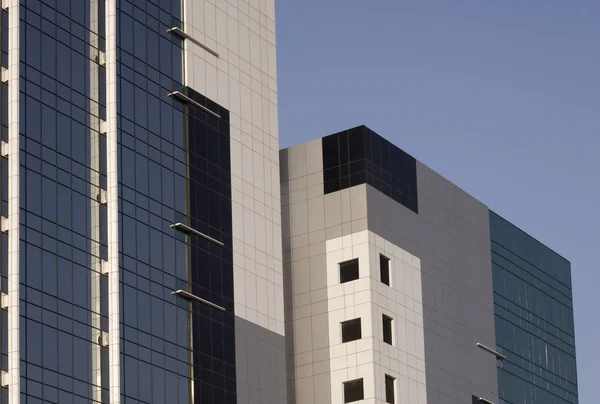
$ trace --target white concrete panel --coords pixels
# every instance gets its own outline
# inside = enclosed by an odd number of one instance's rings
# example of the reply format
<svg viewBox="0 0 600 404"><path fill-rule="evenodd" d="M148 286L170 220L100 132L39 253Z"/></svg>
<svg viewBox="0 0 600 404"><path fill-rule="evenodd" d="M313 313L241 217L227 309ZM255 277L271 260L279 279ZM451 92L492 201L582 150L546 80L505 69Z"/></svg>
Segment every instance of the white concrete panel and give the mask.
<svg viewBox="0 0 600 404"><path fill-rule="evenodd" d="M411 265L418 262L412 255L368 230L326 241L328 323L329 327L329 355L331 363L331 388L330 397L315 398L315 402L329 399L333 402L342 402L342 383L362 376L366 400L381 403L385 402L385 374L395 377L397 386L409 386L408 396L418 404L426 404L426 396L418 391L425 391L425 366L417 366L417 358L424 359L424 335L422 327L415 324L415 319L422 316L422 306L417 314L411 309L409 319L405 318L406 307L398 302L412 301L412 307L420 305L421 290L415 288L412 279L420 276L420 269ZM339 286L339 262L359 257L359 279ZM362 339L342 344L340 322L361 317ZM392 281L391 287L381 283L379 277L379 257L381 253L391 260ZM393 319L393 345L383 343L382 320L383 314ZM411 279L408 295L402 279ZM400 393L397 387L396 392L398 398Z"/></svg>
<svg viewBox="0 0 600 404"><path fill-rule="evenodd" d="M119 257L119 220L118 169L117 96L117 15L116 0L106 0L105 6L106 24L106 88L107 166L107 194L108 248L108 303L109 353L109 403L114 404L121 403L120 338L120 280Z"/></svg>
<svg viewBox="0 0 600 404"><path fill-rule="evenodd" d="M18 404L21 398L20 383L21 378L20 367L20 335L19 331L20 317L20 283L19 278L20 272L20 147L19 121L20 97L20 0L11 0L7 2L9 7L8 18L8 54L9 58L8 73L8 202L8 285L8 333L8 402Z"/></svg>

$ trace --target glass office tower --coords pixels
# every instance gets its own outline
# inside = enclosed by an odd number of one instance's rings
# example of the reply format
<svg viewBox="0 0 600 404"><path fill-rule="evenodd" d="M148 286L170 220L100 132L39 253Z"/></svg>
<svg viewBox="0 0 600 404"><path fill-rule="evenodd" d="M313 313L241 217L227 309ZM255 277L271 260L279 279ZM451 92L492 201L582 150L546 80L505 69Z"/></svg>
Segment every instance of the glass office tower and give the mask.
<svg viewBox="0 0 600 404"><path fill-rule="evenodd" d="M2 240L2 315L1 324L2 404L33 403L285 403L285 373L274 10L274 1L215 2L208 0L3 0L1 13L2 85L1 104L2 146L1 188Z"/></svg>

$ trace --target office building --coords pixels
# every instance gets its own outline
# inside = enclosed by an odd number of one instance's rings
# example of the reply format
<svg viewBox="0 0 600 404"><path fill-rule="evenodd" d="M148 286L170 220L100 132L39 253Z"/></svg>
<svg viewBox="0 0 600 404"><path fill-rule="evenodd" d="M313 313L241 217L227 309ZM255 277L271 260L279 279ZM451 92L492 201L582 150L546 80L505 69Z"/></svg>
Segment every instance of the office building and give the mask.
<svg viewBox="0 0 600 404"><path fill-rule="evenodd" d="M2 238L1 403L108 403L286 403L277 106L274 0L3 0L1 14Z"/></svg>
<svg viewBox="0 0 600 404"><path fill-rule="evenodd" d="M280 151L283 224L283 243L288 402L297 404L358 402L362 403L459 404L469 403L542 404L578 404L570 268L569 262L493 212L481 202L366 127L360 126Z"/></svg>

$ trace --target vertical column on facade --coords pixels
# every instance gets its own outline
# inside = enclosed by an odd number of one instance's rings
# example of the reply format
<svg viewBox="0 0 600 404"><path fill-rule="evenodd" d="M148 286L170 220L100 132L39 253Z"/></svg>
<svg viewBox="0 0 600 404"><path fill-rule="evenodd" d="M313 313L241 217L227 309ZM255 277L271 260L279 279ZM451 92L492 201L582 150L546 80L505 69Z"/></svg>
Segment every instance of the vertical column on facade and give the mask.
<svg viewBox="0 0 600 404"><path fill-rule="evenodd" d="M102 287L103 269L107 267L102 258L101 237L102 225L101 206L106 200L105 192L101 187L101 149L100 145L104 124L100 117L100 77L104 56L99 49L100 42L99 38L100 32L99 9L101 3L97 0L90 0L90 59L89 63L90 69L90 157L90 179L91 245L90 251L91 255L91 294L92 358L93 400L98 403L102 402L102 387L108 382L102 380L102 351L107 339L107 335L103 334L102 325L102 308L103 294L107 293Z"/></svg>
<svg viewBox="0 0 600 404"><path fill-rule="evenodd" d="M3 158L8 154L8 144L2 139L0 146L1 151L0 156L0 202L2 199L3 184L7 183L8 173L6 169L1 169L4 164ZM0 318L0 354L6 354L9 352L4 352L4 333L8 323L4 321L4 313L2 313L2 318ZM5 295L2 286L2 279L0 276L0 291L2 292L0 298L0 308L3 310L7 309L8 299L8 295ZM0 15L0 52L4 46L4 41L5 37L3 29L5 28L2 23L2 19L3 15ZM2 106L2 99L0 99L0 129L2 126L3 120L6 118ZM4 366L0 373L0 387L4 388L8 380L4 380ZM7 217L3 216L8 212L2 212L3 215L0 219L2 222L2 231L5 232L5 225L7 225ZM5 264L2 254L0 250L0 264L3 274ZM2 402L1 397L3 393L0 391L0 403ZM1 66L2 72L4 74L4 66ZM2 82L4 83L6 77L2 77ZM5 288L8 285L4 285Z"/></svg>
<svg viewBox="0 0 600 404"><path fill-rule="evenodd" d="M186 65L186 57L188 50L188 45L189 47L188 41L184 40L182 42L183 46L182 55L182 82L184 89L189 83ZM181 9L182 11L181 20L182 28L185 32L189 29L186 24L186 17L188 13L187 6L188 8L188 1L184 0L181 1L182 5Z"/></svg>
<svg viewBox="0 0 600 404"><path fill-rule="evenodd" d="M117 0L105 0L106 29L106 128L107 172L107 192L108 260L107 264L108 286L108 294L109 352L109 404L119 404L121 396L120 379L120 320L119 309L120 305L119 282L120 278L119 269L118 178L117 108Z"/></svg>
<svg viewBox="0 0 600 404"><path fill-rule="evenodd" d="M190 381L189 386L189 392L192 404L196 401L195 396L195 391L194 356L193 320L192 302L187 303L188 309L188 347L189 345L188 357ZM188 122L189 120L187 115L188 111L187 104L184 104L184 142L186 153L186 185L185 189L186 193L186 213L190 216L190 203L189 192L190 182L189 169ZM182 61L182 79L183 89L187 84L186 51L187 41L183 40ZM191 265L191 245L189 234L186 238L188 246L186 250L187 254L186 261L187 270L186 272L188 283L192 280L190 271ZM181 0L181 20L182 28L185 29L187 10L187 1Z"/></svg>
<svg viewBox="0 0 600 404"><path fill-rule="evenodd" d="M19 218L20 206L20 186L19 175L20 171L19 138L19 78L20 56L20 0L4 0L4 6L8 5L8 70L6 74L8 85L8 214L6 229L8 233L8 286L7 290L8 328L8 372L6 376L7 382L3 384L8 386L9 404L18 404L20 400L20 375L19 296L19 266L20 222Z"/></svg>

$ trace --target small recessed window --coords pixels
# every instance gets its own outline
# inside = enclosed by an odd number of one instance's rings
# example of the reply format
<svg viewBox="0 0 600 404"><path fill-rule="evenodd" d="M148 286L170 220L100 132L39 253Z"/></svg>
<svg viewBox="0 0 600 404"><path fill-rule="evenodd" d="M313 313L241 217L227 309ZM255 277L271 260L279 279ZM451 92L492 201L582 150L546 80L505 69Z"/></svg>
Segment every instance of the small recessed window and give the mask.
<svg viewBox="0 0 600 404"><path fill-rule="evenodd" d="M344 343L360 339L362 338L361 325L361 318L357 318L352 320L346 321L341 323L342 343Z"/></svg>
<svg viewBox="0 0 600 404"><path fill-rule="evenodd" d="M385 375L385 385L386 403L394 404L395 402L395 390L394 386L395 382L395 378L391 376L387 375Z"/></svg>
<svg viewBox="0 0 600 404"><path fill-rule="evenodd" d="M383 320L383 341L389 344L392 345L392 327L393 319L385 315L384 314L382 318Z"/></svg>
<svg viewBox="0 0 600 404"><path fill-rule="evenodd" d="M352 260L346 261L339 264L340 274L340 283L344 283L349 282L355 280L359 278L359 259L354 259Z"/></svg>
<svg viewBox="0 0 600 404"><path fill-rule="evenodd" d="M381 282L385 284L386 285L390 286L390 259L382 255L380 255L380 274Z"/></svg>
<svg viewBox="0 0 600 404"><path fill-rule="evenodd" d="M349 403L365 399L364 398L363 378L358 379L346 382L343 383L344 389L344 403Z"/></svg>

